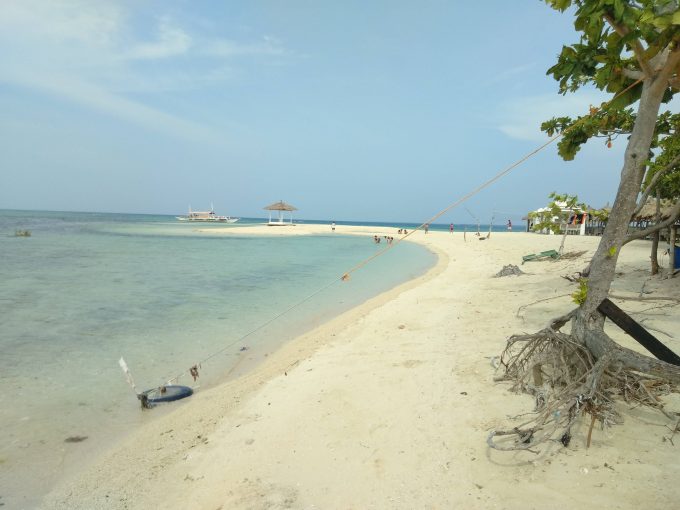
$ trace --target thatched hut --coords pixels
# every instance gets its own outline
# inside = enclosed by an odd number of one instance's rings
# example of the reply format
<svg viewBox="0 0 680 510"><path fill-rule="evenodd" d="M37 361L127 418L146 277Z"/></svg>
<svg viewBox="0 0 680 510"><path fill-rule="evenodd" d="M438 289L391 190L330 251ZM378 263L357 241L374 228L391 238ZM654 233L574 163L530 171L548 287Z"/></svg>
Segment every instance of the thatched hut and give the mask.
<svg viewBox="0 0 680 510"><path fill-rule="evenodd" d="M675 201L664 199L659 201L659 210L657 218L657 206L656 199L649 196L646 202L639 211L632 219L635 228L642 229L648 228L659 222L670 219L674 212ZM677 260L680 255L680 249L676 245L678 237L677 232L680 221L676 217L674 222L667 229L663 229L659 232L661 240L668 242L669 263L671 274L680 267L680 261Z"/></svg>
<svg viewBox="0 0 680 510"><path fill-rule="evenodd" d="M674 201L664 199L660 200L659 209L659 216L657 219L657 208L656 199L652 197L648 197L647 201L641 208L639 212L632 217L631 222L631 228L636 229L646 229L661 221L669 219L673 212ZM661 231L661 238L665 240L669 238L673 227L672 224L667 232L665 229Z"/></svg>
<svg viewBox="0 0 680 510"><path fill-rule="evenodd" d="M654 223L657 221L656 214L656 199L652 197L648 197L647 201L640 210L632 219L637 223ZM662 221L667 219L670 217L674 204L671 200L663 199L660 202L660 220Z"/></svg>
<svg viewBox="0 0 680 510"><path fill-rule="evenodd" d="M270 205L265 207L264 210L269 210L269 218L268 225L273 226L289 225L293 225L292 212L298 210L297 208L281 200ZM286 223L283 215L286 211L290 213L290 221ZM272 211L278 211L278 219L272 219Z"/></svg>

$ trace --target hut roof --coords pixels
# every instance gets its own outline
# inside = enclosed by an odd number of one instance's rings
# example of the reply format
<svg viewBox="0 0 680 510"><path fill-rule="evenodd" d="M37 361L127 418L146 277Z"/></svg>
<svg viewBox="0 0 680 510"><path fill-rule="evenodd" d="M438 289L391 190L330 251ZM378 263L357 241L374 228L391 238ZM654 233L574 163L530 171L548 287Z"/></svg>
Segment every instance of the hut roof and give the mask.
<svg viewBox="0 0 680 510"><path fill-rule="evenodd" d="M280 201L274 203L268 206L264 207L264 210L268 210L289 211L294 211L298 210L297 208L280 200Z"/></svg>
<svg viewBox="0 0 680 510"><path fill-rule="evenodd" d="M648 197L648 199L634 219L637 220L652 220L656 218L656 199L652 197ZM674 204L671 200L662 199L660 205L660 213L662 221L669 218Z"/></svg>

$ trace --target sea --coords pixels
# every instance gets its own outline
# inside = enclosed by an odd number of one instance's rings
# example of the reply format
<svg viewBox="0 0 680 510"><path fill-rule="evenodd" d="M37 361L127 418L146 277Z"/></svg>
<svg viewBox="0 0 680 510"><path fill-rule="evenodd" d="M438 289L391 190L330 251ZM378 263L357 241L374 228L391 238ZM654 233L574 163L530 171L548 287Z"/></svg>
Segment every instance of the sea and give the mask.
<svg viewBox="0 0 680 510"><path fill-rule="evenodd" d="M342 282L341 275L382 248L370 238L331 233L329 220L294 220L298 223L329 224L328 234L311 236L266 236L238 235L241 227L265 222L263 218L242 218L237 224L188 224L177 221L174 216L129 214L0 210L0 439L0 508L34 508L57 482L73 474L136 428L180 405L181 401L143 411L118 362L124 358L139 392L173 382L201 390L246 373L284 343L383 292L423 274L436 263L436 256L419 244L402 242ZM414 229L419 223L334 222L339 225L349 224ZM505 226L456 225L454 231L505 230ZM187 371L195 364L201 364L196 382ZM430 230L449 230L449 225L430 225ZM15 235L21 229L31 231L29 238ZM218 234L228 228L231 235Z"/></svg>
<svg viewBox="0 0 680 510"><path fill-rule="evenodd" d="M237 234L240 227L264 222L262 218L242 219L236 224L200 224L201 233L196 225L179 222L173 216L128 214L0 210L0 436L0 506L6 508L34 508L57 482L74 473L127 434L182 402L178 402L143 411L118 362L123 356L139 391L157 387L183 373L176 382L199 391L245 373L285 342L387 290L425 273L436 261L435 255L416 243L402 242L357 272L345 283L340 278L348 269L385 247L374 243L372 238L335 234L308 236L258 236ZM185 372L200 362L199 378L196 382ZM30 237L16 236L20 230L30 230ZM415 224L399 224L398 228L413 228ZM228 228L233 235L216 234Z"/></svg>

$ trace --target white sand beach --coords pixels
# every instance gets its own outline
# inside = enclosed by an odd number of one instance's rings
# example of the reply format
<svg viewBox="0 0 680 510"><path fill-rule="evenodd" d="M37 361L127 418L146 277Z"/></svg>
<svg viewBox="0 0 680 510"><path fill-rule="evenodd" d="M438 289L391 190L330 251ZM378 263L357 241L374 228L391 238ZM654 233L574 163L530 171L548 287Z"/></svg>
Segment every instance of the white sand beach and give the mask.
<svg viewBox="0 0 680 510"><path fill-rule="evenodd" d="M470 234L429 231L409 237L436 252L440 261L428 274L377 297L272 352L248 376L199 392L135 433L51 492L42 506L51 509L269 509L468 508L473 509L676 508L679 500L680 434L672 445L668 440L670 421L658 413L621 404L626 423L606 431L595 429L591 448L585 448L586 422L577 428L568 449L557 443L538 454L501 452L489 449L485 441L490 430L519 423L508 418L534 409L531 397L510 393L508 383L495 383L491 359L501 353L509 334L534 331L574 306L569 296L577 286L561 277L584 268L600 238L568 236L565 252L586 252L577 258L528 262L520 267L525 275L493 278L505 264L521 265L522 255L559 248L560 237L521 233L494 233L484 242ZM663 280L649 276L649 242L636 241L623 248L612 293L637 298L644 284L644 301L614 300L676 352L680 352L680 317L678 307L652 300L659 296L680 298L678 279ZM223 234L294 235L330 234L330 225L299 225L292 227L227 227ZM336 234L397 235L396 230L337 225ZM613 337L631 348L641 349L614 326L607 329ZM674 400L670 408L680 410L680 400Z"/></svg>

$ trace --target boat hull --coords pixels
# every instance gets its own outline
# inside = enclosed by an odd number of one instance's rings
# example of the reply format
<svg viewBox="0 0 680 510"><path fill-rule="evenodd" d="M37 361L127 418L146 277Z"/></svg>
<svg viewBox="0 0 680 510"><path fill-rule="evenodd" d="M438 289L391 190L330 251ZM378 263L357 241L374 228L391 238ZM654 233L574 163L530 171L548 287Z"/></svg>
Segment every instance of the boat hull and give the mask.
<svg viewBox="0 0 680 510"><path fill-rule="evenodd" d="M220 223L236 223L240 218L233 218L227 217L219 218L196 218L180 217L176 217L177 220L185 222L197 222Z"/></svg>

